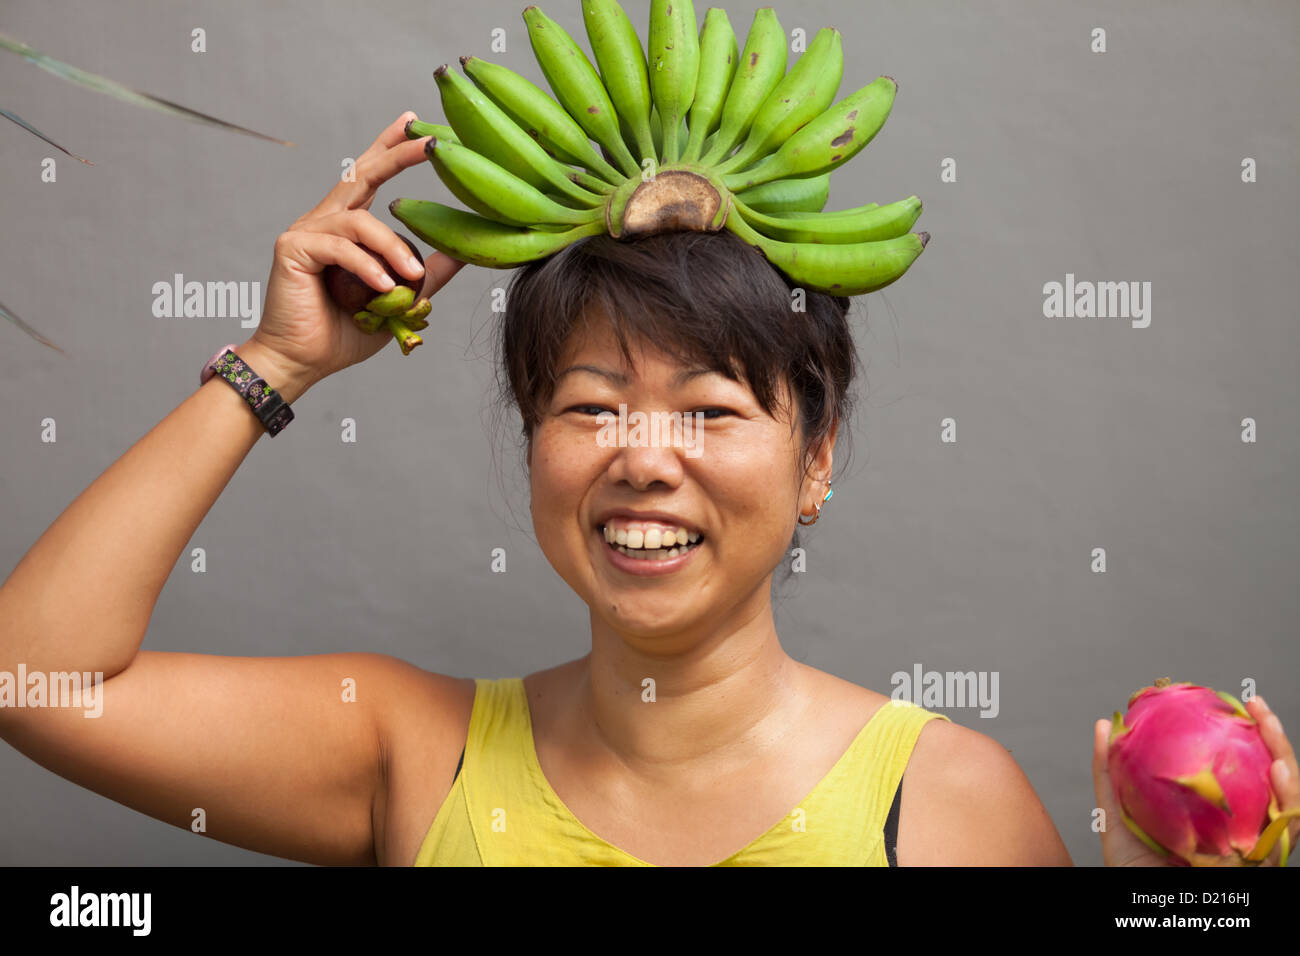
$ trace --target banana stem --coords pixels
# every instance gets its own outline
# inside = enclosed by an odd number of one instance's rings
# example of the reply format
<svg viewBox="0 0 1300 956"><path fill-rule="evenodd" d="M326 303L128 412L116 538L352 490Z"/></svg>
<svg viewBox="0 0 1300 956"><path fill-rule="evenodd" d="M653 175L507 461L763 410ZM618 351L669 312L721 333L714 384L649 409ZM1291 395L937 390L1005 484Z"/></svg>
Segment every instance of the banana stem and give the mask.
<svg viewBox="0 0 1300 956"><path fill-rule="evenodd" d="M665 122L663 133L663 165L680 162L679 136L680 128L680 121L669 124ZM672 126L671 131L668 126Z"/></svg>
<svg viewBox="0 0 1300 956"><path fill-rule="evenodd" d="M704 125L697 125L691 129L687 144L680 157L680 163L693 163L699 160L702 147L705 140Z"/></svg>
<svg viewBox="0 0 1300 956"><path fill-rule="evenodd" d="M634 131L638 151L642 164L647 158L657 162L652 135L647 122L643 124L639 124Z"/></svg>
<svg viewBox="0 0 1300 956"><path fill-rule="evenodd" d="M699 161L703 165L715 168L730 155L736 144L737 137L732 136L729 140L722 138L722 131L720 128L715 134L712 144Z"/></svg>
<svg viewBox="0 0 1300 956"><path fill-rule="evenodd" d="M579 185L595 193L606 195L614 191L615 185L595 176L590 173L582 172L577 172L574 177L574 181Z"/></svg>

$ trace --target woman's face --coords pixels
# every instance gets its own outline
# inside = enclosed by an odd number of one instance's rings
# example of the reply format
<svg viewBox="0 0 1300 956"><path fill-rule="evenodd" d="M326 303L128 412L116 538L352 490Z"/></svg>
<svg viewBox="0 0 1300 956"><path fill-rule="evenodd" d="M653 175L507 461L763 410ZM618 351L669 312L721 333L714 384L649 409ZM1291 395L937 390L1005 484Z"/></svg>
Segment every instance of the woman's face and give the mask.
<svg viewBox="0 0 1300 956"><path fill-rule="evenodd" d="M715 372L691 369L652 349L630 344L634 363L628 366L607 323L596 321L573 334L559 363L555 393L534 430L529 456L532 512L538 543L555 570L608 626L625 636L644 638L691 631L703 633L746 621L768 607L770 577L789 544L799 510L812 513L814 485L799 482L799 434L765 412L747 386ZM638 411L648 419L659 412L659 427L636 429ZM829 453L817 461L817 474L829 473ZM678 429L663 426L673 412L680 413ZM620 404L627 427L620 438Z"/></svg>

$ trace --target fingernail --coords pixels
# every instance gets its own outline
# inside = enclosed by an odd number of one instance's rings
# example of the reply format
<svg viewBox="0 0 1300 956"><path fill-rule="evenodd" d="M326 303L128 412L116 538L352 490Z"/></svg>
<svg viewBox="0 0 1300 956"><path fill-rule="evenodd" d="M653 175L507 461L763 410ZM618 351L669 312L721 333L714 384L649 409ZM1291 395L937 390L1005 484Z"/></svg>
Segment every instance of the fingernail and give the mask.
<svg viewBox="0 0 1300 956"><path fill-rule="evenodd" d="M425 265L413 256L408 256L407 263L408 269L423 273Z"/></svg>
<svg viewBox="0 0 1300 956"><path fill-rule="evenodd" d="M1284 762L1279 760L1277 763L1277 769L1275 773L1280 783L1285 784L1289 777L1290 772L1289 769Z"/></svg>
<svg viewBox="0 0 1300 956"><path fill-rule="evenodd" d="M1255 698L1258 703L1267 711L1272 711L1268 704L1266 700L1261 696L1257 695Z"/></svg>
<svg viewBox="0 0 1300 956"><path fill-rule="evenodd" d="M380 286L386 291L392 290L396 284L394 280L387 273L383 273L378 277Z"/></svg>

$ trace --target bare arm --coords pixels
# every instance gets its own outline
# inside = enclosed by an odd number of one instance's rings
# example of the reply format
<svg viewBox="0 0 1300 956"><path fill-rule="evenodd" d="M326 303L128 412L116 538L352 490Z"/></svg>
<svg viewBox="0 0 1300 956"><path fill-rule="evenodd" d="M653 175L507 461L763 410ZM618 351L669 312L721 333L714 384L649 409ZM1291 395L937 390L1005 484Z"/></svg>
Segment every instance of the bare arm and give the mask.
<svg viewBox="0 0 1300 956"><path fill-rule="evenodd" d="M232 386L214 376L121 456L67 508L20 561L0 589L0 667L13 673L22 661L30 672L69 669L102 673L106 679L125 670L134 659L163 586L188 541L264 430ZM251 339L235 350L292 405L311 385L302 377L280 369L277 360Z"/></svg>
<svg viewBox="0 0 1300 956"><path fill-rule="evenodd" d="M0 587L0 672L103 674L99 717L71 707L0 708L0 737L45 767L92 790L167 822L188 828L201 810L209 837L259 851L317 863L373 863L384 854L382 844L390 738L399 737L398 717L422 706L425 731L437 735L443 716L465 694L458 682L378 654L337 654L292 658L241 658L139 651L158 596L182 550L265 429L230 385L215 377L195 391L97 478L41 536ZM237 352L292 404L323 377L373 355L392 340L390 332L365 335L326 297L319 273L337 263L381 289L381 268L361 245L377 251L406 276L418 277L423 265L406 266L407 250L395 233L366 212L380 183L424 158L422 141L405 141L407 113L394 122L357 161L357 180L338 183L322 203L278 238L262 323ZM424 294L432 295L461 265L438 253L430 260Z"/></svg>
<svg viewBox="0 0 1300 956"><path fill-rule="evenodd" d="M381 778L375 684L399 664L371 654L258 659L138 652L153 608L180 551L264 430L233 388L216 377L201 387L122 456L70 505L29 551L0 589L0 668L10 673L103 672L99 717L86 718L82 707L0 708L0 737L55 773L152 816L188 828L201 809L209 837L276 855L322 863L374 863L371 810ZM274 358L249 341L236 350L292 403L306 386L278 370ZM342 680L348 676L359 682L358 704L342 703Z"/></svg>

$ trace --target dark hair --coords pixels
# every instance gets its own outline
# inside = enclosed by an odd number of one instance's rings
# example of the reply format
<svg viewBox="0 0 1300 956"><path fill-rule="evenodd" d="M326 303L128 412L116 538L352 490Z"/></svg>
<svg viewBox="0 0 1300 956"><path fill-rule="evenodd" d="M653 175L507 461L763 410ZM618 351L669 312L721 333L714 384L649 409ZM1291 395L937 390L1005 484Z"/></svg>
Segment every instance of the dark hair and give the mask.
<svg viewBox="0 0 1300 956"><path fill-rule="evenodd" d="M518 408L526 443L552 395L562 349L571 332L596 311L608 317L623 354L631 363L630 341L644 342L687 364L709 368L747 384L768 415L780 408L780 384L787 383L798 407L791 426L802 429L802 462L837 422L840 436L846 437L851 398L848 390L857 370L857 357L848 321L849 298L805 290L802 312L793 308L792 283L749 244L725 230L719 232L675 231L622 240L604 234L580 240L554 255L517 270L510 280L504 317L499 327L497 380L500 397Z"/></svg>

